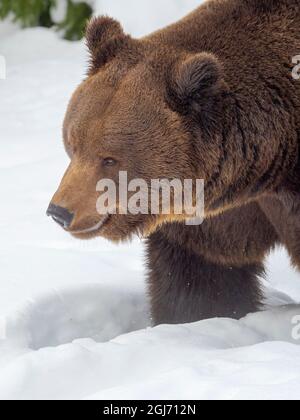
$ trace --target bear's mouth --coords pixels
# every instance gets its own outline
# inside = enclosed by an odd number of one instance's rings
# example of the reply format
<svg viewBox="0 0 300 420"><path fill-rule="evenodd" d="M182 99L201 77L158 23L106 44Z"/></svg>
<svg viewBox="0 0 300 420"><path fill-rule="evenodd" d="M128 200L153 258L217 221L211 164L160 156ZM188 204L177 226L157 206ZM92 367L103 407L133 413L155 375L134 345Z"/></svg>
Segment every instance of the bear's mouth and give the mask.
<svg viewBox="0 0 300 420"><path fill-rule="evenodd" d="M73 230L68 232L75 236L80 235L78 236L84 235L88 235L92 234L99 233L108 222L110 220L111 216L110 214L107 214L97 223L95 225L85 229L79 230Z"/></svg>

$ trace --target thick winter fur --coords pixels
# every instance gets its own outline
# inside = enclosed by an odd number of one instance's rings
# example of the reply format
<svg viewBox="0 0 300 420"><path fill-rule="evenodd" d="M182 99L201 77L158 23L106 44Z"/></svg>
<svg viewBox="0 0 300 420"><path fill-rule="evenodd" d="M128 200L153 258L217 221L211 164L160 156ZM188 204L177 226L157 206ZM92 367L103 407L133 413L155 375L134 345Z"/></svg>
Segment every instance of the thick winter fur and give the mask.
<svg viewBox="0 0 300 420"><path fill-rule="evenodd" d="M300 132L300 82L292 77L293 57L300 55L300 0L210 0L178 23L139 40L126 35L118 22L106 17L93 19L87 28L87 43L91 58L87 79L81 84L72 97L64 123L64 141L71 163L51 203L69 210L75 216L68 232L81 239L102 236L114 241L124 240L139 232L147 237L149 287L154 323L172 323L193 321L216 316L240 317L260 308L261 296L259 277L263 275L263 262L266 255L279 242L286 246L295 265L300 269L300 167L299 154ZM188 227L177 215L161 216L112 215L97 232L81 233L100 221L95 206L98 195L95 186L101 178L116 180L120 170L127 170L129 179L142 178L148 182L152 179L205 179L205 221L201 227Z"/></svg>

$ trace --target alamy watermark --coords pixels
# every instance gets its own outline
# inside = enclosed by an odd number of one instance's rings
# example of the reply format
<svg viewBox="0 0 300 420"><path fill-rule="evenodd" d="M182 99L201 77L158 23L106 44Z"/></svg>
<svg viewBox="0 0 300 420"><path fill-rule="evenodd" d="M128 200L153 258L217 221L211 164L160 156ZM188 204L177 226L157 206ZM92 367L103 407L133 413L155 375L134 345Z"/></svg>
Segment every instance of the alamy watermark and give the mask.
<svg viewBox="0 0 300 420"><path fill-rule="evenodd" d="M300 315L296 315L298 316L294 316L292 320L292 325L294 325L293 329L292 330L292 338L297 341L300 341Z"/></svg>
<svg viewBox="0 0 300 420"><path fill-rule="evenodd" d="M294 80L300 80L300 55L298 55L292 58L292 63L295 65L292 71L292 76Z"/></svg>
<svg viewBox="0 0 300 420"><path fill-rule="evenodd" d="M196 180L188 179L181 180L177 179L170 180L166 179L152 179L149 183L142 179L134 179L128 182L128 173L121 170L117 184L112 179L104 179L98 182L96 189L100 194L96 204L98 214L104 216L109 214L132 215L163 215L182 216L188 225L199 225L203 223L204 217L204 181L199 179Z"/></svg>
<svg viewBox="0 0 300 420"><path fill-rule="evenodd" d="M6 78L6 60L4 56L2 55L0 55L0 80L5 80Z"/></svg>

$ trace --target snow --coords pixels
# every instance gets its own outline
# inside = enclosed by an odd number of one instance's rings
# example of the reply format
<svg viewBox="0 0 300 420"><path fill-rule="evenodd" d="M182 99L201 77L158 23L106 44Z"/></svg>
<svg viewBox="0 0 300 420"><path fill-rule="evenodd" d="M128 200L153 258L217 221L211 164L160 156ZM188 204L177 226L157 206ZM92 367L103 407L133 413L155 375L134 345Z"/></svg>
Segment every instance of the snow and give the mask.
<svg viewBox="0 0 300 420"><path fill-rule="evenodd" d="M150 32L161 28L169 24L174 22L197 7L198 7L202 0L165 0L161 1L145 0L140 1L136 0L113 0L95 0L95 10L99 13L104 13L113 16L121 21L122 21L125 31L135 36L141 36Z"/></svg>
<svg viewBox="0 0 300 420"><path fill-rule="evenodd" d="M7 59L7 80L0 80L1 101L0 106L0 194L1 198L0 245L0 399L233 399L300 399L300 356L299 345L300 286L299 275L291 267L285 251L279 249L268 259L268 280L264 281L267 299L265 312L248 315L244 320L215 319L188 325L151 327L145 283L146 272L143 263L143 244L137 240L130 244L116 246L101 239L86 243L74 241L45 217L45 209L68 163L61 141L61 123L70 94L83 77L87 59L83 43L71 43L61 40L58 34L44 29L30 29L20 32L13 24L0 24L0 54ZM122 20L127 31L139 36L172 21L193 8L199 1L167 0L163 2L104 0L97 2L97 8Z"/></svg>
<svg viewBox="0 0 300 420"><path fill-rule="evenodd" d="M68 8L68 4L67 0L60 0L54 4L54 7L52 7L51 12L51 17L54 23L59 23L63 22L66 16ZM75 3L74 0L73 3Z"/></svg>

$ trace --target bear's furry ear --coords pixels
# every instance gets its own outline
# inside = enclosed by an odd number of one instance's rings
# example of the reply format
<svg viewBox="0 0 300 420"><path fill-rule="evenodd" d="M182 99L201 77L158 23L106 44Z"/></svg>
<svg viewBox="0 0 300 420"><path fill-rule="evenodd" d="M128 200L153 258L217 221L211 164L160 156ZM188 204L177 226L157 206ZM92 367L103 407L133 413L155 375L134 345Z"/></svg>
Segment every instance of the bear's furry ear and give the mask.
<svg viewBox="0 0 300 420"><path fill-rule="evenodd" d="M212 116L215 111L222 94L225 88L225 84L222 75L222 67L218 60L214 55L206 53L199 53L185 59L176 65L168 85L168 94L172 104L176 111L185 115L192 114L205 117L205 114Z"/></svg>
<svg viewBox="0 0 300 420"><path fill-rule="evenodd" d="M104 16L100 17L92 18L87 27L86 32L86 42L91 55L91 71L99 69L102 66L115 56L120 47L130 38L126 36L119 22L111 18Z"/></svg>

